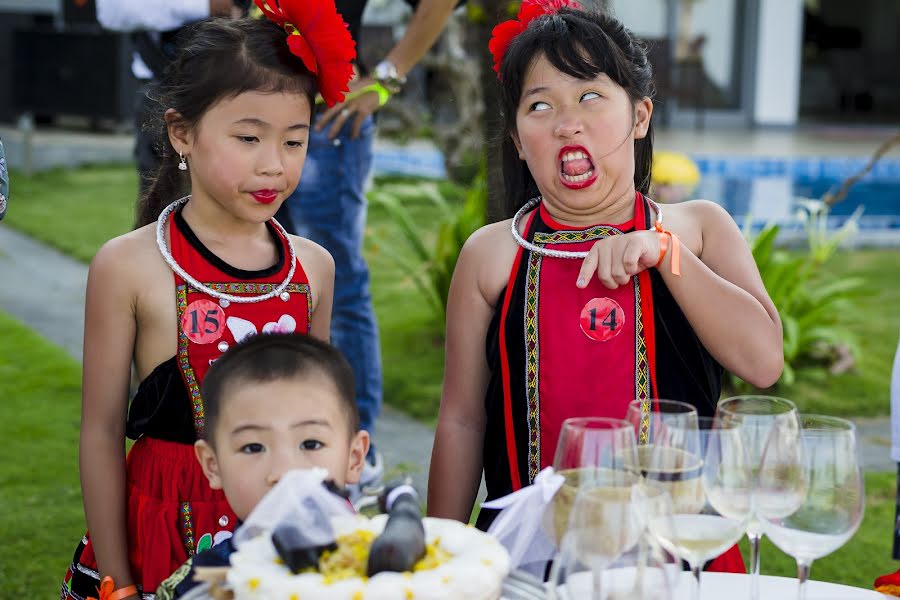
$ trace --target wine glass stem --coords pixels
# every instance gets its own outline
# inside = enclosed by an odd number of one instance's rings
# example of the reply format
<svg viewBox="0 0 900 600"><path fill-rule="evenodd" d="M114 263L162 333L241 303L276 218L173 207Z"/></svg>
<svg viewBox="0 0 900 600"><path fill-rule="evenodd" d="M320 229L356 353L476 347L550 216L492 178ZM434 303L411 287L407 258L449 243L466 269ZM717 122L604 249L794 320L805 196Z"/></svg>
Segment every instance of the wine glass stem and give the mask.
<svg viewBox="0 0 900 600"><path fill-rule="evenodd" d="M797 559L797 566L798 590L798 600L806 600L806 595L807 583L812 563Z"/></svg>
<svg viewBox="0 0 900 600"><path fill-rule="evenodd" d="M762 536L759 534L753 534L748 532L749 545L750 549L750 596L751 600L758 600L759 596L759 577L760 571L759 552L760 540Z"/></svg>
<svg viewBox="0 0 900 600"><path fill-rule="evenodd" d="M592 600L603 600L602 587L603 569L596 566L592 566L592 577L593 581L592 594Z"/></svg>
<svg viewBox="0 0 900 600"><path fill-rule="evenodd" d="M701 572L702 562L697 564L691 564L691 570L693 575L694 581L694 585L693 600L700 600L700 590L701 592L700 583Z"/></svg>

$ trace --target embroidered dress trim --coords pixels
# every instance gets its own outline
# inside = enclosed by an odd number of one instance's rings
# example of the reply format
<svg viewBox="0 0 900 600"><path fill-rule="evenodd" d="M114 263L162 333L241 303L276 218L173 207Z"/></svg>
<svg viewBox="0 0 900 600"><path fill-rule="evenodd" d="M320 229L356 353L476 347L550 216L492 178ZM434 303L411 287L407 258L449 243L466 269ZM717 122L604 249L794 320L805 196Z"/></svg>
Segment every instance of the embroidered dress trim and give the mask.
<svg viewBox="0 0 900 600"><path fill-rule="evenodd" d="M526 276L526 288L524 314L525 364L525 383L527 406L528 446L528 482L533 481L540 469L541 448L540 443L540 422L539 371L538 300L538 292L540 285L540 268L543 256L535 253L529 253L529 261Z"/></svg>
<svg viewBox="0 0 900 600"><path fill-rule="evenodd" d="M194 555L195 551L195 543L193 527L192 508L190 502L184 501L186 502L182 502L181 511L182 542L189 557Z"/></svg>

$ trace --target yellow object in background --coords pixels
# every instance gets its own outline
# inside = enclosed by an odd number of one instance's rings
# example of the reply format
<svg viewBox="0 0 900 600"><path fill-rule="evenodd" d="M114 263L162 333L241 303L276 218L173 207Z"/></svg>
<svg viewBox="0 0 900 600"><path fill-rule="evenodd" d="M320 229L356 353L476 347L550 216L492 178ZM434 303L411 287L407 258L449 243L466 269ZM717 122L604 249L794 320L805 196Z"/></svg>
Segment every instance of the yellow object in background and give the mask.
<svg viewBox="0 0 900 600"><path fill-rule="evenodd" d="M698 168L691 158L684 154L671 151L658 151L653 154L651 181L651 194L658 202L673 203L685 200L693 193L700 180L700 173Z"/></svg>

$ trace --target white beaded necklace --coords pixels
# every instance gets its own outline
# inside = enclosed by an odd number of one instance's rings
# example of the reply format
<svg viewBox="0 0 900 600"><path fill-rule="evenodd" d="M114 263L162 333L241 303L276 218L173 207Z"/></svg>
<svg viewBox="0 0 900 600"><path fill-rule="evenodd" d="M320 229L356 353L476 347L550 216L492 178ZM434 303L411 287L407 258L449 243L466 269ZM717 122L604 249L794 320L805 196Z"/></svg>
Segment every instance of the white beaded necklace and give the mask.
<svg viewBox="0 0 900 600"><path fill-rule="evenodd" d="M511 225L511 232L514 239L520 246L529 251L539 255L557 258L572 259L583 259L587 257L589 251L568 251L551 249L538 246L524 239L519 233L519 223L523 215L541 202L543 197L539 196L530 200L514 215ZM663 214L659 205L654 201L645 197L656 212L657 217L656 222L659 226L662 226L663 218Z"/></svg>
<svg viewBox="0 0 900 600"><path fill-rule="evenodd" d="M156 239L159 250L165 261L173 271L195 289L221 301L237 303L258 303L282 295L280 299L285 300L284 293L292 279L296 266L296 257L295 250L289 236L282 226L273 217L272 222L276 229L287 242L290 256L290 263L289 270L284 280L277 286L269 292L258 296L240 296L223 293L215 290L198 281L185 271L175 260L166 244L165 237L165 226L169 216L178 206L187 202L192 197L189 195L175 201L165 208L158 218L156 232Z"/></svg>

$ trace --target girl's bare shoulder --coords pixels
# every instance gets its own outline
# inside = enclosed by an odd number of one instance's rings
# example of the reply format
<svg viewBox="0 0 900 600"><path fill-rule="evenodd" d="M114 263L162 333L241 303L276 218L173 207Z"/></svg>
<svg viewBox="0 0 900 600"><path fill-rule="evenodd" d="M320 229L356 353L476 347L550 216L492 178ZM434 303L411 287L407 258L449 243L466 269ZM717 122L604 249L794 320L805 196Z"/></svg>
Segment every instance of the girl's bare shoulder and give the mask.
<svg viewBox="0 0 900 600"><path fill-rule="evenodd" d="M107 273L126 278L130 280L136 278L145 279L150 275L166 272L168 268L159 250L156 239L155 224L145 226L113 238L105 243L97 252L91 262L91 271Z"/></svg>
<svg viewBox="0 0 900 600"><path fill-rule="evenodd" d="M461 252L457 269L462 268L477 285L486 301L492 306L496 305L503 288L507 283L518 248L510 230L512 219L507 219L486 225L475 231L467 240Z"/></svg>
<svg viewBox="0 0 900 600"><path fill-rule="evenodd" d="M664 226L678 234L683 242L699 257L702 253L704 237L719 233L723 227L736 228L733 218L729 214L722 206L710 200L697 199L675 204L663 205Z"/></svg>
<svg viewBox="0 0 900 600"><path fill-rule="evenodd" d="M330 253L322 246L306 238L290 234L289 237L292 243L298 258L305 269L312 268L322 270L327 270L334 271L334 260Z"/></svg>

